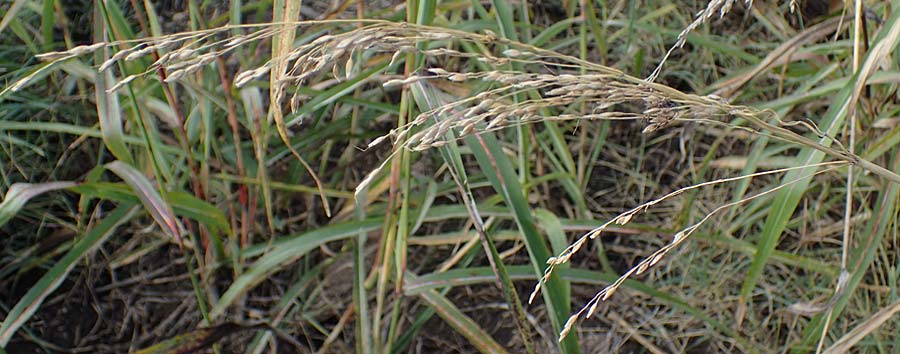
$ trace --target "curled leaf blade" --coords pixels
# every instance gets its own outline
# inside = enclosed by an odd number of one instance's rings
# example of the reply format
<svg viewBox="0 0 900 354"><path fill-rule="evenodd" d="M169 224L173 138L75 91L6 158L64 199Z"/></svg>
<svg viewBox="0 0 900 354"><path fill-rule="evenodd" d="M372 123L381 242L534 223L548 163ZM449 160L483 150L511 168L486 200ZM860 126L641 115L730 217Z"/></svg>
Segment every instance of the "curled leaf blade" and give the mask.
<svg viewBox="0 0 900 354"><path fill-rule="evenodd" d="M175 215L170 205L166 203L160 194L148 179L135 168L121 161L115 161L105 165L107 169L113 172L121 178L135 193L154 220L165 232L180 242L181 238L181 232Z"/></svg>
<svg viewBox="0 0 900 354"><path fill-rule="evenodd" d="M4 225L18 213L30 199L40 194L50 191L68 188L76 186L76 182L61 181L57 182L52 182L32 184L32 183L14 183L7 192L0 206L0 226Z"/></svg>

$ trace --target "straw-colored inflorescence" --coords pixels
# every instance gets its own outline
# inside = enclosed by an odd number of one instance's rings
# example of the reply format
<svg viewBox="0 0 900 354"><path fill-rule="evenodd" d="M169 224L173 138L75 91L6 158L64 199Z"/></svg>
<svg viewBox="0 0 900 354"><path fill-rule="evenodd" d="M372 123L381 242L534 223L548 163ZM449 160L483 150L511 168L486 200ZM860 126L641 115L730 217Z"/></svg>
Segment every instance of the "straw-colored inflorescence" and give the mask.
<svg viewBox="0 0 900 354"><path fill-rule="evenodd" d="M821 163L787 168L762 172L730 178L716 180L697 184L676 190L658 198L642 204L620 214L598 227L586 233L580 237L557 256L548 259L544 275L536 285L529 298L529 302L533 301L541 290L543 284L548 281L556 267L566 263L590 240L597 238L608 228L614 224L621 225L626 225L637 215L664 201L694 189L766 175L780 173L812 167L828 167L813 173L814 176L849 164L845 161L832 161ZM612 296L624 282L634 275L640 275L662 260L664 256L687 240L692 234L719 212L732 207L769 194L793 184L808 176L804 176L794 180L749 197L719 206L707 214L697 222L676 232L669 243L658 249L619 277L618 279L601 290L578 311L569 318L559 336L560 341L569 333L579 318L589 318L595 313L599 304Z"/></svg>
<svg viewBox="0 0 900 354"><path fill-rule="evenodd" d="M687 94L667 86L630 76L616 69L499 37L491 32L472 33L449 29L383 21L360 21L368 25L345 32L323 35L259 66L242 71L235 79L235 84L241 86L269 75L275 63L287 63L287 72L270 83L271 89L280 91L315 80L330 73L339 80L352 77L363 63L353 62L361 58L370 63L380 61L390 69L404 54L413 53L426 57L426 67L402 78L385 80L384 86L423 84L436 80L482 88L467 97L459 97L445 104L421 113L408 123L373 141L370 146L387 141L394 143L395 149L425 150L465 136L512 126L548 120L644 120L644 132L652 132L679 121L727 125L826 152L834 161L812 166L829 167L817 173L849 164L854 164L895 182L900 181L900 176L850 153L839 144L820 143L788 128L798 126L823 137L811 124L782 122L775 112L730 104L716 97ZM354 21L310 21L306 22L234 26L132 41L103 43L77 47L67 51L43 54L40 58L56 63L109 47L123 48L97 67L102 71L112 69L117 62L134 60L152 53L163 53L144 72L126 77L109 90L110 94L134 79L158 71L166 82L177 82L245 44L272 37L280 31L315 25L337 25ZM655 252L600 292L566 323L562 338L581 316L593 314L600 302L610 297L625 280L652 267L719 211L784 187L789 182L768 191L719 207L698 222L674 234L670 243ZM802 166L703 183L680 189L625 212L579 238L560 254L550 259L544 276L531 296L531 302L556 266L568 262L589 240L597 237L612 224L626 225L632 218L659 203L689 190L714 184L807 167ZM736 0L713 1L678 38L681 45L688 32L717 13L724 14ZM436 65L449 58L477 62L491 70L465 71ZM357 193L364 190L387 163L387 158L379 168L371 172L357 187ZM38 71L6 89L19 90L42 71ZM303 104L302 97L294 95L290 106L296 110ZM461 42L482 51L457 51ZM246 34L232 35L235 29L254 31ZM734 124L735 118L740 118L747 123Z"/></svg>
<svg viewBox="0 0 900 354"><path fill-rule="evenodd" d="M663 66L668 59L675 50L681 48L686 44L688 35L700 26L716 16L723 17L730 11L737 0L712 0L707 3L707 6L696 14L694 21L682 30L677 37L675 44L668 50L656 68L648 78L647 81L655 81L658 76L661 72ZM747 7L752 6L753 0L743 0ZM795 5L792 0L791 4L792 10Z"/></svg>
<svg viewBox="0 0 900 354"><path fill-rule="evenodd" d="M268 75L274 62L285 60L289 71L271 84L272 88L281 90L302 84L315 76L331 72L338 80L354 75L354 53L366 54L370 57L380 53L390 55L392 64L404 53L417 53L430 58L452 57L478 61L499 69L481 72L459 72L433 67L420 74L385 82L385 86L432 80L459 82L478 80L492 83L486 90L421 114L405 126L398 127L387 136L374 141L372 145L391 138L398 144L400 135L409 138L400 144L405 148L421 150L443 144L444 133L453 130L462 136L476 132L546 120L601 119L625 120L646 119L645 133L656 130L676 121L703 119L727 123L722 117L737 117L751 120L753 130L777 130L771 133L775 138L802 140L801 136L768 123L773 114L748 107L729 105L716 97L693 95L627 75L616 69L499 37L492 32L474 33L442 28L372 20L367 26L342 33L325 34L308 43L297 46L283 58L272 59L257 67L244 70L235 77L235 84L239 87ZM243 45L272 37L286 28L281 24L226 26L220 28L126 41L102 43L76 47L67 51L47 53L40 58L54 63L94 52L105 47L124 48L99 65L99 71L110 70L116 62L134 60L152 53L161 53L158 58L142 72L125 77L107 91L111 93L137 78L159 71L164 72L166 82L177 82ZM464 52L453 49L455 43L466 42L485 48L507 48L498 52ZM554 73L535 73L508 69L512 63L522 66L552 68ZM289 24L288 29L322 25L323 21L304 21ZM6 89L19 90L38 75L38 71ZM450 115L439 126L428 126L429 120L436 115ZM575 103L584 104L591 110L587 113L566 109ZM291 107L296 110L303 103L298 93L291 100ZM248 34L230 35L235 30L256 29ZM406 135L421 126L426 127L410 136ZM438 47L426 47L424 43L438 43ZM323 23L340 24L349 21L331 21Z"/></svg>
<svg viewBox="0 0 900 354"><path fill-rule="evenodd" d="M647 88L624 82L615 75L603 74L538 74L502 71L493 71L477 73L463 73L449 72L440 68L430 68L428 76L415 76L402 80L388 81L385 86L437 79L453 81L479 80L492 83L495 87L466 98L460 99L420 114L408 124L392 131L390 136L398 143L409 149L419 151L443 145L448 132L454 132L456 137L539 121L558 120L647 120L646 132L657 130L684 116L694 116L702 113L707 117L715 114L706 106L679 104ZM586 113L566 111L567 107L581 102L591 109ZM445 117L438 122L414 133L414 129L438 118ZM515 100L516 95L524 95L529 92L539 93L529 99ZM407 137L401 143L397 137Z"/></svg>

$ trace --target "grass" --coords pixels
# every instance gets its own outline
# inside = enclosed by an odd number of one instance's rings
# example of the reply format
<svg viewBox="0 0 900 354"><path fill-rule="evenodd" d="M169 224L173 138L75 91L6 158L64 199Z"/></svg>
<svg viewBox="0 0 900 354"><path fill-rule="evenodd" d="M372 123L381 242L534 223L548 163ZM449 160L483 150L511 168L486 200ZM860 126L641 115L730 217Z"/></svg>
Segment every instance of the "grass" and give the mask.
<svg viewBox="0 0 900 354"><path fill-rule="evenodd" d="M896 352L898 255L897 251L898 143L896 86L900 4L849 2L842 18L800 17L790 1L747 4L735 1L580 1L530 2L448 0L303 2L291 0L217 3L188 0L182 9L136 1L90 2L81 7L50 0L39 2L13 1L0 20L0 175L2 243L0 258L0 346L5 352L86 350L105 352L493 352Z"/></svg>

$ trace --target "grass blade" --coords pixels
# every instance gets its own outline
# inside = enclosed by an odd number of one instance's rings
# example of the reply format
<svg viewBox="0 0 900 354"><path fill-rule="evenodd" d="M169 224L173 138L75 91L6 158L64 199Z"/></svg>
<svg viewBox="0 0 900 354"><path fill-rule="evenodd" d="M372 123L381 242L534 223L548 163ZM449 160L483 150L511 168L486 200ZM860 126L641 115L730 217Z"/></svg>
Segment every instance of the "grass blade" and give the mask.
<svg viewBox="0 0 900 354"><path fill-rule="evenodd" d="M99 123L104 143L110 151L116 158L129 164L133 162L130 152L124 142L123 121L120 107L118 97L116 93L107 93L106 90L115 84L111 72L106 72L97 72L95 80L95 87L96 104Z"/></svg>
<svg viewBox="0 0 900 354"><path fill-rule="evenodd" d="M406 284L404 290L408 295L417 295L423 292L445 287L463 286L493 282L494 277L490 268L486 267L471 267L451 270L445 272L422 275ZM707 315L700 309L692 305L686 300L638 281L629 279L622 286L637 292L641 293L669 306L682 311L707 324L727 336L748 347L752 344L738 333L723 323ZM562 279L579 284L604 285L615 281L620 275L613 273L573 268L560 268L558 272ZM512 280L533 282L540 278L535 276L529 266L507 266Z"/></svg>
<svg viewBox="0 0 900 354"><path fill-rule="evenodd" d="M137 351L136 354L173 354L202 352L220 340L224 338L244 331L262 329L266 328L265 324L245 326L233 323L227 323L206 328L200 328L187 333L184 333L142 350Z"/></svg>
<svg viewBox="0 0 900 354"><path fill-rule="evenodd" d="M543 238L536 228L531 212L518 177L509 160L502 150L499 142L492 133L484 133L479 135L466 137L465 141L472 151L479 165L493 187L503 198L505 203L513 212L516 223L523 234L531 263L536 275L543 275L545 265L551 254ZM570 299L564 295L565 286L559 277L552 275L548 281L543 294L547 306L550 311L550 316L554 329L559 333L571 309ZM577 344L577 337L574 333L560 341L564 352L579 352Z"/></svg>
<svg viewBox="0 0 900 354"><path fill-rule="evenodd" d="M483 353L507 353L507 351L501 346L487 333L471 319L450 302L447 298L441 295L436 290L426 290L419 293L419 297L443 319L447 323L468 340L470 344ZM416 282L416 277L412 274L408 273L404 277L412 282Z"/></svg>
<svg viewBox="0 0 900 354"><path fill-rule="evenodd" d="M739 298L738 322L742 321L742 312L746 310L746 306L768 260L776 246L781 235L812 180L813 167L805 169L792 171L785 175L782 181L792 181L804 175L811 175L801 181L779 191L774 200L762 231L759 247L743 283ZM856 104L858 97L871 71L863 70L851 79L836 96L834 101L840 104L832 105L818 125L821 131L828 136L835 136L850 112ZM895 11L891 19L884 24L884 30L878 36L873 47L882 48L895 48L900 37L900 12ZM801 166L821 162L826 155L821 151L804 148L797 159L796 165ZM881 61L882 57L889 51L882 49L868 53L863 68L869 67ZM827 138L820 139L819 144L827 146L831 145L831 139Z"/></svg>
<svg viewBox="0 0 900 354"><path fill-rule="evenodd" d="M859 234L866 236L860 239L859 243L850 254L851 261L848 266L851 276L846 285L841 296L834 305L832 310L814 317L803 331L803 338L801 342L794 345L791 353L803 353L808 352L814 348L820 337L828 315L833 319L840 315L850 300L853 293L860 285L868 269L875 259L876 251L887 233L896 227L898 208L898 199L900 199L900 185L893 183L888 183L879 195L874 209L877 213ZM900 170L900 154L895 154L892 163L892 169L896 171Z"/></svg>
<svg viewBox="0 0 900 354"><path fill-rule="evenodd" d="M146 209L157 223L169 236L173 237L176 241L181 242L181 230L170 205L164 201L160 194L146 177L133 167L121 161L115 161L105 165L107 169L113 172L121 178L124 182L130 186Z"/></svg>
<svg viewBox="0 0 900 354"><path fill-rule="evenodd" d="M49 182L40 184L20 183L13 184L7 192L0 206L0 226L4 225L17 214L28 201L35 196L46 192L73 187L77 184L73 182Z"/></svg>
<svg viewBox="0 0 900 354"><path fill-rule="evenodd" d="M453 176L463 202L466 207L468 218L472 221L481 241L483 247L495 276L496 283L503 293L505 300L510 306L523 342L526 352L530 353L534 352L531 326L527 323L527 315L519 297L515 286L509 276L493 240L485 229L485 223L477 208L470 185L467 183L470 179L467 175L454 133L447 132L448 139L451 143L440 148L442 156ZM442 102L433 98L438 95L434 92L428 93L423 85L414 85L413 90L413 95L417 103L423 111L437 108Z"/></svg>
<svg viewBox="0 0 900 354"><path fill-rule="evenodd" d="M569 244L561 222L557 216L548 210L544 209L535 210L535 215L540 225L546 233L553 252L555 254L561 254ZM570 298L571 296L571 285L569 281L564 280L561 282L562 286L561 293L563 297ZM568 268L568 264L562 266L560 269Z"/></svg>
<svg viewBox="0 0 900 354"><path fill-rule="evenodd" d="M362 221L344 223L325 227L301 234L289 236L274 242L269 249L258 247L244 252L243 256L248 257L263 254L250 268L235 280L222 296L210 312L210 318L214 319L222 315L227 308L240 296L264 280L271 274L278 271L283 267L296 261L310 251L325 243L344 239L355 236L361 232L369 232L381 226L381 219L373 218Z"/></svg>
<svg viewBox="0 0 900 354"><path fill-rule="evenodd" d="M229 232L230 228L224 213L221 209L188 193L181 191L169 191L164 198L167 204L171 205L174 213L178 216L188 217L206 225L212 229L217 229L224 232ZM104 199L124 203L140 203L140 200L129 185L121 183L99 182L85 182L71 188L72 191L79 193L86 197Z"/></svg>
<svg viewBox="0 0 900 354"><path fill-rule="evenodd" d="M46 298L59 287L78 262L98 247L111 235L116 228L129 220L135 213L135 209L128 205L122 205L113 211L100 223L76 242L74 246L51 268L37 282L17 303L9 312L0 327L0 347L5 347L15 333L38 309Z"/></svg>
<svg viewBox="0 0 900 354"><path fill-rule="evenodd" d="M857 343L873 331L877 329L894 315L900 312L900 301L898 301L882 309L860 324L842 337L822 353L827 354L847 353Z"/></svg>
<svg viewBox="0 0 900 354"><path fill-rule="evenodd" d="M3 31L15 17L19 11L26 2L25 0L15 0L6 11L6 13L0 21L0 33L4 32Z"/></svg>

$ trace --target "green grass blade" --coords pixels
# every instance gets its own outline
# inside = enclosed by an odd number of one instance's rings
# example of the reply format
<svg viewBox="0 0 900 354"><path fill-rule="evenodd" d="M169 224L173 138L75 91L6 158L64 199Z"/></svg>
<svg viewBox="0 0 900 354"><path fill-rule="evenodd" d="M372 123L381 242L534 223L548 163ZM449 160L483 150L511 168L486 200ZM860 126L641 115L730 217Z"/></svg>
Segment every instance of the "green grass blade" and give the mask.
<svg viewBox="0 0 900 354"><path fill-rule="evenodd" d="M472 345L482 353L507 353L507 351L476 323L470 318L457 308L445 297L441 295L435 290L426 290L419 293L419 297L443 319L448 324L469 341L468 343ZM410 273L406 273L405 278L412 282L416 282L416 277Z"/></svg>
<svg viewBox="0 0 900 354"><path fill-rule="evenodd" d="M520 183L525 180L528 162L525 158L529 149L524 131L525 127L517 127L519 145L519 163L521 170L517 172L510 161L503 152L494 134L490 133L466 137L465 142L472 150L482 171L488 178L494 188L503 198L506 205L514 211L514 218L521 231L523 232L531 263L537 274L543 274L543 269L551 254L543 238L535 226L526 197L527 191ZM571 303L565 292L566 287L560 279L554 275L548 280L547 287L543 293L546 305L549 309L551 322L555 331L559 333L569 314L571 307ZM515 26L515 20L512 8L505 0L491 0L502 37L518 42L519 36ZM561 339L560 348L564 353L576 353L580 352L577 342L577 335L573 334ZM544 125L556 130L552 122ZM561 157L565 161L572 158ZM512 69L517 69L515 64ZM568 172L574 173L574 169ZM557 133L557 137L562 135Z"/></svg>
<svg viewBox="0 0 900 354"><path fill-rule="evenodd" d="M812 174L817 168L805 168L787 173L782 180L782 184L791 181L800 180L778 191L772 204L762 231L757 251L742 285L740 300L744 305L748 301L768 260L799 203L809 186L813 178ZM820 126L825 134L834 135L842 125L847 113L845 109L852 87L847 86L838 96L836 101L845 103L833 106L826 115ZM821 151L809 149L804 149L796 160L796 165L801 166L821 162L826 155ZM827 139L821 139L820 144L830 145L831 141Z"/></svg>
<svg viewBox="0 0 900 354"><path fill-rule="evenodd" d="M812 180L810 176L779 191L774 200L762 231L759 247L743 283L739 297L740 305L746 306L767 262L794 212ZM866 78L856 74L836 96L834 100L837 104L831 106L823 118L818 124L820 131L829 136L835 136L852 108L856 105L857 95L861 90ZM895 48L900 37L900 12L895 12L889 21L884 22L883 30L873 42L873 48L880 46ZM821 162L826 155L822 152L804 148L797 159L796 165L800 166ZM783 181L792 181L802 176L810 174L815 169L807 168L793 171L786 174ZM873 50L867 54L865 61L866 65L871 65L880 60L882 55L886 55L887 51ZM831 139L823 138L820 143L827 146L831 144Z"/></svg>
<svg viewBox="0 0 900 354"><path fill-rule="evenodd" d="M295 112L289 115L285 118L288 126L292 126L301 122L306 116L314 111L334 102L344 96L352 93L356 88L369 81L374 75L382 73L391 63L385 60L385 62L365 70L352 78L315 95L310 101L305 103Z"/></svg>
<svg viewBox="0 0 900 354"><path fill-rule="evenodd" d="M203 352L210 347L219 341L234 334L246 331L263 329L267 328L265 324L249 325L242 325L234 323L226 323L215 326L195 329L189 332L180 334L149 347L135 352L137 354L170 354L193 353Z"/></svg>
<svg viewBox="0 0 900 354"><path fill-rule="evenodd" d="M52 48L53 40L53 30L56 19L54 11L54 4L55 0L42 0L41 19L41 28L42 40L44 45L43 47L48 50ZM2 33L2 28L0 28L0 33Z"/></svg>
<svg viewBox="0 0 900 354"><path fill-rule="evenodd" d="M900 144L900 125L898 125L882 136L870 144L866 150L861 154L865 160L873 161L887 152L896 147L897 144Z"/></svg>
<svg viewBox="0 0 900 354"><path fill-rule="evenodd" d="M218 232L230 234L230 226L223 210L205 201L198 198L192 194L180 191L166 193L165 198L166 203L172 206L173 212L177 215L181 215L195 220Z"/></svg>
<svg viewBox="0 0 900 354"><path fill-rule="evenodd" d="M8 135L0 135L0 141L10 146L15 145L27 150L31 150L33 152L37 155L43 158L47 157L46 151L42 148L25 140L6 134Z"/></svg>
<svg viewBox="0 0 900 354"><path fill-rule="evenodd" d="M425 220L425 218L428 214L437 196L437 184L432 180L427 182L423 198L415 218L414 219L415 221L413 225L410 229L409 234L413 234L421 227Z"/></svg>
<svg viewBox="0 0 900 354"><path fill-rule="evenodd" d="M273 312L281 314L287 314L293 311L302 310L302 306L295 299L308 296L314 290L310 290L318 280L328 275L326 271L330 269L334 265L336 258L330 258L322 262L303 272L303 274L291 287L281 294L277 305L272 308ZM257 334L251 342L247 346L244 354L262 354L269 343L269 340L272 336L272 331L266 331ZM277 317L275 321L272 321L271 326L276 327L283 321L284 317ZM282 326L286 329L293 324L287 323Z"/></svg>
<svg viewBox="0 0 900 354"><path fill-rule="evenodd" d="M533 269L536 275L543 275L545 265L551 254L543 238L535 226L531 211L516 173L507 157L503 152L499 142L492 133L484 133L477 136L469 136L465 138L467 145L471 148L482 171L488 178L494 188L502 197L507 206L513 210L516 223L523 234ZM570 299L564 295L565 286L559 277L552 275L545 286L543 296L550 311L550 318L554 328L557 332L561 331L571 309ZM564 352L579 352L577 344L577 337L574 333L562 340L561 345Z"/></svg>
<svg viewBox="0 0 900 354"><path fill-rule="evenodd" d="M362 221L349 222L329 226L304 233L285 237L272 243L271 248L258 247L247 250L241 256L250 257L263 254L251 267L234 281L210 311L210 318L214 319L220 317L231 304L239 297L267 278L271 274L296 261L310 251L325 243L344 239L355 236L361 232L369 232L381 226L381 220L376 217Z"/></svg>
<svg viewBox="0 0 900 354"><path fill-rule="evenodd" d="M171 191L166 193L164 199L167 204L171 205L175 215L191 218L209 227L227 233L231 231L224 213L221 209L184 191ZM124 203L140 203L140 200L131 187L122 183L100 182L85 182L69 188L73 191L81 194L86 197L104 199Z"/></svg>
<svg viewBox="0 0 900 354"><path fill-rule="evenodd" d="M505 0L492 0L491 3L496 13L496 17L502 36L514 41L518 41L518 34L515 28L515 21L511 5Z"/></svg>
<svg viewBox="0 0 900 354"><path fill-rule="evenodd" d="M121 161L115 161L105 165L105 167L120 177L125 183L129 185L138 197L145 208L161 228L170 236L179 241L181 240L181 231L178 222L170 205L166 203L158 191L146 177L132 166L126 164Z"/></svg>
<svg viewBox="0 0 900 354"><path fill-rule="evenodd" d="M120 4L112 2L105 2L104 6L106 13L109 29L111 31L111 35L116 34L111 38L120 39L131 39L135 38L135 34L130 25L123 12Z"/></svg>
<svg viewBox="0 0 900 354"><path fill-rule="evenodd" d="M125 144L123 128L124 122L121 112L118 95L114 93L106 93L106 90L114 84L114 80L110 71L104 73L98 72L95 79L95 90L97 113L104 144L116 158L128 164L132 164L133 159L129 150Z"/></svg>
<svg viewBox="0 0 900 354"><path fill-rule="evenodd" d="M0 33L4 32L3 31L15 17L21 9L26 2L25 0L15 0L7 9L5 14L0 22Z"/></svg>
<svg viewBox="0 0 900 354"><path fill-rule="evenodd" d="M547 235L551 247L554 254L561 254L568 245L568 241L560 219L554 214L548 210L544 209L535 210L535 215L540 225ZM564 280L560 282L562 285L561 294L567 298L571 298L571 285L568 281ZM569 267L569 264L564 264L557 269L565 269Z"/></svg>
<svg viewBox="0 0 900 354"><path fill-rule="evenodd" d="M890 231L896 231L896 225L898 218L898 199L900 199L900 186L895 183L888 183L878 197L878 201L873 210L877 212L875 217L871 218L863 231L857 234L861 236L857 246L850 251L850 261L848 266L851 276L842 293L832 310L814 317L803 331L803 339L792 347L792 353L805 353L814 349L821 336L827 315L831 314L833 320L840 316L850 300L851 296L859 286L866 275L869 268L875 259L877 249L881 246L886 234ZM900 171L900 154L895 154L891 165L894 171Z"/></svg>
<svg viewBox="0 0 900 354"><path fill-rule="evenodd" d="M565 31L579 20L576 18L568 18L561 21L557 22L550 26L545 29L532 39L529 43L530 44L536 47L542 47L555 38L556 36Z"/></svg>
<svg viewBox="0 0 900 354"><path fill-rule="evenodd" d="M156 37L159 37L163 35L162 25L159 17L156 12L153 5L150 0L143 0L143 7L145 11L147 16L151 34Z"/></svg>
<svg viewBox="0 0 900 354"><path fill-rule="evenodd" d="M5 131L35 131L61 133L96 138L103 138L103 132L95 128L63 123L49 122L22 122L0 121L0 132ZM126 143L146 148L147 144L145 140L131 135L125 135L123 139ZM183 155L183 151L167 145L163 145L160 150L166 153L178 155Z"/></svg>
<svg viewBox="0 0 900 354"><path fill-rule="evenodd" d="M447 132L447 140L451 143L439 148L445 163L449 166L462 198L463 203L471 204L466 210L469 218L474 223L483 247L495 273L495 279L503 294L506 301L510 306L523 342L525 352L534 353L531 325L527 322L527 316L515 286L509 277L506 267L503 263L492 237L484 227L484 221L475 204L469 181L456 140L455 133ZM413 90L414 96L417 103L423 111L437 108L441 104L434 97L438 95L434 92L428 93L422 85L414 85Z"/></svg>
<svg viewBox="0 0 900 354"><path fill-rule="evenodd" d="M417 295L426 291L433 291L438 288L464 286L489 283L494 279L491 269L487 267L471 267L467 268L455 269L444 272L422 275L406 284L404 290L409 295ZM625 280L624 287L643 294L669 306L680 310L709 325L724 335L734 339L749 348L751 342L725 324L707 315L700 309L692 305L686 300L638 281L634 280ZM565 269L559 268L558 271L562 279L575 283L602 286L615 281L619 276L618 274L584 269L570 268ZM535 276L529 266L507 266L512 280L525 281L535 281L540 278Z"/></svg>
<svg viewBox="0 0 900 354"><path fill-rule="evenodd" d="M38 309L46 298L59 287L78 262L98 247L109 237L113 234L116 228L130 219L135 213L135 209L128 205L122 205L108 214L106 218L76 242L66 254L37 281L9 312L0 327L0 347L5 347L15 333Z"/></svg>

